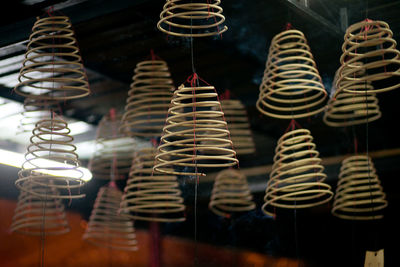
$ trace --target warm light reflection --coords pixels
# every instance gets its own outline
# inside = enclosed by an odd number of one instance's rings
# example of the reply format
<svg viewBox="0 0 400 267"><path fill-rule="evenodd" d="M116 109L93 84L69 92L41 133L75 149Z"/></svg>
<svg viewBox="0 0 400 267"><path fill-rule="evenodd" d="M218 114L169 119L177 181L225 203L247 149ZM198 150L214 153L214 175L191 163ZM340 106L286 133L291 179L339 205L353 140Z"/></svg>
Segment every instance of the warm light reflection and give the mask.
<svg viewBox="0 0 400 267"><path fill-rule="evenodd" d="M41 170L42 173L58 176L77 178L81 178L81 171L83 174L82 179L87 182L92 179L92 173L88 169L81 167L77 168L78 171L74 170L72 165L57 162L45 159L39 159L35 161L35 164L42 166L51 167L69 167L69 170L56 170L58 171ZM6 150L0 149L0 164L2 164L14 167L21 168L21 167L25 160L24 155L22 154ZM28 168L31 166L27 165L25 166Z"/></svg>

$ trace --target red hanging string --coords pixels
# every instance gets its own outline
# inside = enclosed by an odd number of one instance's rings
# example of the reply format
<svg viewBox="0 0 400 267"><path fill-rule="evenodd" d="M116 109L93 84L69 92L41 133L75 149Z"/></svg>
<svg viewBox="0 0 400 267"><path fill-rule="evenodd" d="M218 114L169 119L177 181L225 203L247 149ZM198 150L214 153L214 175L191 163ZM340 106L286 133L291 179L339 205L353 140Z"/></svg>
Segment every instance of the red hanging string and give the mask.
<svg viewBox="0 0 400 267"><path fill-rule="evenodd" d="M153 49L150 49L150 58L152 61L157 60L162 60L161 57L160 57L156 54L155 53Z"/></svg>
<svg viewBox="0 0 400 267"><path fill-rule="evenodd" d="M210 15L210 0L207 0L208 17L209 19ZM220 29L218 24L217 27L217 31L220 37L221 40L222 38L222 34L220 33ZM213 16L215 23L217 23L217 20L216 16ZM214 12L214 8L212 7L211 6L211 11Z"/></svg>
<svg viewBox="0 0 400 267"><path fill-rule="evenodd" d="M151 222L150 225L150 231L152 239L151 245L150 247L152 256L150 259L151 263L150 264L151 267L159 267L160 265L160 234L159 223L157 222Z"/></svg>
<svg viewBox="0 0 400 267"><path fill-rule="evenodd" d="M118 171L117 164L116 151L114 150L114 146L112 146L113 152L112 171L113 174L111 178L111 182L115 181L116 177L118 177ZM115 127L116 117L116 112L115 108L111 108L109 111L110 118L112 130L112 137L115 138L116 138L117 135Z"/></svg>
<svg viewBox="0 0 400 267"><path fill-rule="evenodd" d="M193 104L194 104L192 109L193 115L193 121L194 119L193 128L193 163L197 162L196 161L197 152L196 145L196 102L196 91L195 93L196 87L196 82L198 82L198 76L195 72L192 76L191 81L188 77L191 86L192 88L192 98ZM197 184L199 181L199 177L197 174Z"/></svg>
<svg viewBox="0 0 400 267"><path fill-rule="evenodd" d="M302 126L294 119L292 119L289 124L286 130L285 129L285 133L286 133L293 130L297 127L298 128L302 128Z"/></svg>

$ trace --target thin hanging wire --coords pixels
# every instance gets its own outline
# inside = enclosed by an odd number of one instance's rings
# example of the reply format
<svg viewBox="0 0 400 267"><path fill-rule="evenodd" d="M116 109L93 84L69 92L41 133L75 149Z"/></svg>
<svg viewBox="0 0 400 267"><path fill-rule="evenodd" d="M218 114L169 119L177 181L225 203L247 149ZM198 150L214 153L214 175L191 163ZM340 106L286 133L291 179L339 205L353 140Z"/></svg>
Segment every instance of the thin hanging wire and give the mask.
<svg viewBox="0 0 400 267"><path fill-rule="evenodd" d="M197 161L195 158L195 167L196 179L195 184L194 207L194 240L195 242L194 247L195 245L194 252L194 267L198 266L198 257L197 234L197 204L198 190L199 176L197 173ZM193 74L193 79L197 86L199 85L199 82L197 78L196 71L194 63L194 54L193 21L193 15L190 15L190 26L191 24L190 31L191 35L190 40L191 65L191 66ZM196 157L197 149L196 151L196 146L195 142L196 136L195 129L194 132L194 157ZM196 118L195 115L196 107L195 104L193 108L194 124L194 128L196 121L195 123ZM193 98L194 101L195 99L195 88L192 88ZM194 2L191 0L191 4L192 3Z"/></svg>

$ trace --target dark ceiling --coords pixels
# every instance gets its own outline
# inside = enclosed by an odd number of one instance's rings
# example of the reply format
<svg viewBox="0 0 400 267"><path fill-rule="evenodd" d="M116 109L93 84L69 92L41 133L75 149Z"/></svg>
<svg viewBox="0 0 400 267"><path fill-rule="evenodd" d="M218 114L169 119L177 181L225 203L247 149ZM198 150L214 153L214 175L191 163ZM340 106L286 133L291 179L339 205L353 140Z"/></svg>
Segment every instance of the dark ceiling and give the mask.
<svg viewBox="0 0 400 267"><path fill-rule="evenodd" d="M233 1L226 0L221 3L229 30L221 37L194 39L194 63L197 73L220 92L230 90L233 96L242 100L246 106L257 146L257 154L240 159L242 168L272 163L273 151L276 141L285 130L289 122L262 117L255 107L259 84L262 78L270 40L276 34L285 29L287 22L305 33L327 90L331 87L334 73L339 66L339 60L346 21L341 19L341 8L347 8L348 25L365 19L367 6L369 18L388 22L396 40L400 42L400 1L369 0L365 1L337 0L309 0L309 8L304 8L297 0ZM21 1L7 1L11 6L0 10L0 60L22 52L24 48L23 43L28 37L35 18L44 14L44 8L54 5L62 13L69 16L74 26L84 62L89 72L89 80L92 94L88 97L66 103L63 112L72 117L94 124L114 106L122 111L135 65L140 61L150 57L150 48L160 57L167 61L176 85L184 82L191 72L190 40L163 35L155 26L165 0L144 0L32 1ZM342 246L343 257L361 257L365 247L370 247L369 235L375 234L376 227L385 227L380 234L384 242L388 242L395 227L392 220L399 203L399 193L395 190L399 183L396 179L400 170L400 156L394 156L390 158L378 160L376 164L390 203L385 220L376 225L362 224L347 224L330 218L328 207L299 214L299 242L305 246L300 251L301 256L319 263L312 266L362 266L344 263L336 259L329 263L321 264L334 248ZM200 215L199 240L233 246L245 246L265 253L287 255L296 257L293 239L293 214L282 216L280 220L274 222L262 215L259 208L254 213L229 221L210 215L206 208L210 185L204 185L200 189L200 194L203 198L199 205ZM359 142L359 151L366 151L366 126L358 126L353 129L333 128L324 125L320 114L309 119L298 120L302 126L311 130L322 157L336 156L353 152L353 132L357 135ZM381 119L369 125L369 151L378 151L400 147L400 138L395 130L399 114L397 101L400 96L400 90L378 95L383 115ZM163 230L167 234L174 234L193 238L193 215L188 208L188 223L166 225ZM91 181L88 187L88 200L75 202L73 206L87 215L90 209L97 189L103 182ZM182 181L188 186L183 191L190 207L193 198L191 181ZM335 184L339 165L335 164L327 169L331 184ZM1 88L0 96L23 101L19 96L11 93L12 88ZM1 190L0 197L16 197L16 190ZM262 202L263 192L256 192L258 204ZM387 254L393 253L394 247L389 245ZM257 178L265 183L266 179L264 175ZM334 238L339 235L347 238L340 240ZM4 73L1 77L12 73Z"/></svg>

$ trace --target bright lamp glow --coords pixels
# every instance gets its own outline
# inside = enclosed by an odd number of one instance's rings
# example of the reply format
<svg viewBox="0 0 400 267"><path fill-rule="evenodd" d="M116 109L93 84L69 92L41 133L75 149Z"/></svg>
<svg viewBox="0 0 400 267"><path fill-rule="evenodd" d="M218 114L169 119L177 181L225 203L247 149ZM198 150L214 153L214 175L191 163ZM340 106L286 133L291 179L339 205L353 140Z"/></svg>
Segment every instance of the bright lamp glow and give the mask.
<svg viewBox="0 0 400 267"><path fill-rule="evenodd" d="M0 149L0 164L2 164L18 168L21 168L22 164L24 163L25 159L23 154L10 151L6 150ZM59 176L62 172L62 176L76 178L80 177L80 173L72 170L59 171L47 171L47 170L42 173ZM70 166L70 165L44 159L41 159L34 162L44 166L51 167ZM87 168L79 167L78 170L82 171L83 175L82 179L86 182L92 179L92 174Z"/></svg>

